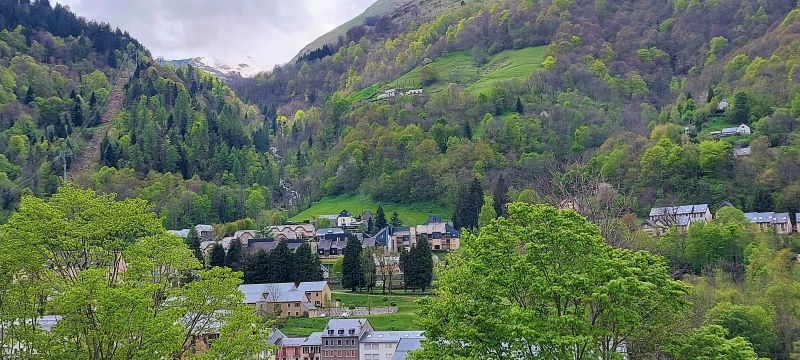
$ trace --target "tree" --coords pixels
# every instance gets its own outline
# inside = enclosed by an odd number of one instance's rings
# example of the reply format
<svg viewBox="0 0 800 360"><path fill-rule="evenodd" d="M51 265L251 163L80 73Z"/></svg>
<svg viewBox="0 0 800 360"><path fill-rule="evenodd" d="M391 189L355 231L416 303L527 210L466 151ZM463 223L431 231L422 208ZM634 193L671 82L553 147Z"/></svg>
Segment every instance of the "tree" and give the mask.
<svg viewBox="0 0 800 360"><path fill-rule="evenodd" d="M427 86L431 85L437 81L437 74L435 69L431 65L427 65L422 68L421 73L421 77L420 82L422 86Z"/></svg>
<svg viewBox="0 0 800 360"><path fill-rule="evenodd" d="M524 115L524 107L520 97L517 97L516 106L516 112L521 115Z"/></svg>
<svg viewBox="0 0 800 360"><path fill-rule="evenodd" d="M492 193L492 197L494 201L494 206L495 212L497 216L505 216L505 205L509 202L508 191L508 186L502 174L501 174L496 181Z"/></svg>
<svg viewBox="0 0 800 360"><path fill-rule="evenodd" d="M294 278L293 274L294 258L288 246L288 241L284 239L279 241L277 246L270 252L270 278L272 283L292 282Z"/></svg>
<svg viewBox="0 0 800 360"><path fill-rule="evenodd" d="M235 271L243 271L242 261L243 263L243 254L242 243L238 239L234 239L234 240L230 242L229 247L225 256L225 260L224 262L225 266L230 268Z"/></svg>
<svg viewBox="0 0 800 360"><path fill-rule="evenodd" d="M256 253L250 256L244 274L244 282L248 284L266 283L270 282L271 276L270 272L271 272L270 254L263 249L259 249Z"/></svg>
<svg viewBox="0 0 800 360"><path fill-rule="evenodd" d="M377 269L375 263L375 258L373 248L369 248L363 249L360 255L361 267L363 274L364 283L363 286L366 287L368 292L372 293L374 287L376 282Z"/></svg>
<svg viewBox="0 0 800 360"><path fill-rule="evenodd" d="M362 247L361 243L355 235L351 235L348 239L343 253L344 255L342 273L342 287L350 290L354 292L359 288L363 287L364 282L363 271L361 261L361 257Z"/></svg>
<svg viewBox="0 0 800 360"><path fill-rule="evenodd" d="M219 243L214 243L211 248L209 252L209 258L208 263L209 267L221 267L225 266L225 258L226 256L224 247Z"/></svg>
<svg viewBox="0 0 800 360"><path fill-rule="evenodd" d="M746 360L754 360L758 359L756 353L747 341L741 337L727 338L728 333L723 327L716 325L709 325L694 330L687 336L682 336L667 347L666 349L671 359L678 360L711 359Z"/></svg>
<svg viewBox="0 0 800 360"><path fill-rule="evenodd" d="M459 189L456 206L453 218L454 225L458 229L464 228L469 229L473 229L477 228L479 211L483 205L483 191L480 182L476 177L468 185L464 185Z"/></svg>
<svg viewBox="0 0 800 360"><path fill-rule="evenodd" d="M721 302L709 311L706 316L710 324L722 326L728 331L730 336L735 337L741 337L749 341L752 345L754 350L761 356L772 356L777 341L777 337L774 326L774 315L769 312L762 307L757 305L751 306L733 304L729 302Z"/></svg>
<svg viewBox="0 0 800 360"><path fill-rule="evenodd" d="M397 211L393 211L390 223L391 223L391 226L396 227L402 226L402 222Z"/></svg>
<svg viewBox="0 0 800 360"><path fill-rule="evenodd" d="M377 263L377 272L381 282L382 290L382 294L386 294L388 290L391 295L392 290L395 261L393 257L387 255L387 251L385 247L381 246L377 246L375 249L375 255Z"/></svg>
<svg viewBox="0 0 800 360"><path fill-rule="evenodd" d="M424 292L431 284L433 276L433 260L429 242L426 235L422 235L417 238L416 244L412 248L410 254L410 259L413 265L410 275L412 289L420 288Z"/></svg>
<svg viewBox="0 0 800 360"><path fill-rule="evenodd" d="M202 264L204 261L204 257L202 252L200 248L201 243L200 238L194 226L189 228L189 232L186 239L186 243L189 248L193 253L193 254Z"/></svg>
<svg viewBox="0 0 800 360"><path fill-rule="evenodd" d="M556 359L595 358L610 359L620 357L616 352L624 344L633 358L646 358L657 351L657 347L669 337L687 304L688 286L669 277L664 260L647 252L616 249L606 245L597 227L573 211L560 211L550 206L513 203L508 206L508 217L493 220L477 234L462 232L462 247L459 252L449 254L446 267L437 272L438 294L437 300L423 300L420 316L427 338L415 359L438 359L444 353L454 358L541 358Z"/></svg>
<svg viewBox="0 0 800 360"><path fill-rule="evenodd" d="M740 91L735 94L733 99L732 108L728 113L728 122L732 124L749 124L750 112L749 96L744 91Z"/></svg>
<svg viewBox="0 0 800 360"><path fill-rule="evenodd" d="M411 277L411 274L416 272L414 265L412 261L410 253L404 248L406 247L401 247L399 254L399 266L403 276L403 287L405 292L413 281Z"/></svg>
<svg viewBox="0 0 800 360"><path fill-rule="evenodd" d="M309 243L307 242L303 242L294 254L294 266L293 277L295 282L316 281L321 281L323 277L320 260L318 256L313 252Z"/></svg>
<svg viewBox="0 0 800 360"><path fill-rule="evenodd" d="M181 238L168 234L148 203L138 199L116 201L116 194L98 195L92 191L64 186L46 201L28 196L22 199L18 210L1 229L0 254L12 254L9 258L0 255L0 320L4 325L4 340L32 354L47 354L47 358L72 358L93 359L119 357L132 358L184 358L195 337L211 332L211 324L221 324L220 337L211 347L213 359L229 353L252 358L265 349L269 326L241 302L241 294L237 288L241 281L237 274L226 268L200 269L200 264ZM49 332L32 330L29 325L45 310L62 318ZM193 281L184 283L185 273L191 273ZM20 292L25 289L37 291Z"/></svg>
<svg viewBox="0 0 800 360"><path fill-rule="evenodd" d="M486 225L490 223L491 221L497 217L492 197L488 195L484 197L484 202L479 214L478 223L478 227L481 228Z"/></svg>
<svg viewBox="0 0 800 360"><path fill-rule="evenodd" d="M375 220L375 226L377 230L378 231L379 231L384 228L388 225L384 211L382 207L380 205L376 211Z"/></svg>

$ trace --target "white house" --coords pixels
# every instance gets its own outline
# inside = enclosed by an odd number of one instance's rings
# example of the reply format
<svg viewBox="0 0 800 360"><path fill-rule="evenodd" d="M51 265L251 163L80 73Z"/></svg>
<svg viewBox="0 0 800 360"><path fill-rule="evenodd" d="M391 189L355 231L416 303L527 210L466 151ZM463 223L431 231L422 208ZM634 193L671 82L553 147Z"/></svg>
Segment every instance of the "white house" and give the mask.
<svg viewBox="0 0 800 360"><path fill-rule="evenodd" d="M383 360L392 359L396 349L401 340L408 339L413 339L422 340L424 337L422 331L373 331L362 334L359 344L359 360Z"/></svg>
<svg viewBox="0 0 800 360"><path fill-rule="evenodd" d="M336 218L337 227L343 228L353 226L357 221L350 214L347 210L342 210L338 215Z"/></svg>

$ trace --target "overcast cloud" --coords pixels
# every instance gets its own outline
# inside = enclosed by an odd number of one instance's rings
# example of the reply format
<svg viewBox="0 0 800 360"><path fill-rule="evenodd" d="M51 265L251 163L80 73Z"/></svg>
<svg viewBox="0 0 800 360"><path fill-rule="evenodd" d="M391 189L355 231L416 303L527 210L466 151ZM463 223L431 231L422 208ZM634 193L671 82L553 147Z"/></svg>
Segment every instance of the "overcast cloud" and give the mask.
<svg viewBox="0 0 800 360"><path fill-rule="evenodd" d="M109 23L113 26L127 31L146 46L155 57L162 56L167 59L179 59L202 56L216 59L228 64L247 63L265 70L288 61L303 47L318 37L359 14L376 0L144 0L57 0L60 4L68 5L77 15Z"/></svg>

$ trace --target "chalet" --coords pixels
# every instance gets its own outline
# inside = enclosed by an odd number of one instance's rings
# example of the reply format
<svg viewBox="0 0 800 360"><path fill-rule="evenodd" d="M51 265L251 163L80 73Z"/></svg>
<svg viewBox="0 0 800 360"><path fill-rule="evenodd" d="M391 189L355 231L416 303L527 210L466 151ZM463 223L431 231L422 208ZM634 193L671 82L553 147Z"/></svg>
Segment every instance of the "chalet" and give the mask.
<svg viewBox="0 0 800 360"><path fill-rule="evenodd" d="M751 131L750 127L744 124L742 124L737 127L725 128L719 131L714 131L709 133L710 136L716 138L731 136L750 135Z"/></svg>
<svg viewBox="0 0 800 360"><path fill-rule="evenodd" d="M350 214L347 210L343 210L337 215L336 220L337 227L342 228L350 227L351 226L355 223L357 222Z"/></svg>
<svg viewBox="0 0 800 360"><path fill-rule="evenodd" d="M418 237L425 236L430 244L432 250L454 250L459 248L460 244L459 240L460 234L450 223L442 221L441 217L436 215L431 215L426 223L412 227L396 227L388 226L377 233L374 238L376 246L382 246L388 249L392 253L397 253L403 248L410 250L411 246L416 242Z"/></svg>
<svg viewBox="0 0 800 360"><path fill-rule="evenodd" d="M321 257L335 257L342 256L347 243L350 237L354 236L357 238L364 248L375 246L375 238L369 237L362 233L332 232L318 238L316 245L316 252Z"/></svg>
<svg viewBox="0 0 800 360"><path fill-rule="evenodd" d="M310 317L325 316L320 311L329 305L331 300L331 290L326 281L318 281L314 282L286 283L252 284L239 285L239 289L244 295L244 303L254 306L262 312L269 315L273 314L280 318L305 316Z"/></svg>
<svg viewBox="0 0 800 360"><path fill-rule="evenodd" d="M749 221L757 225L761 231L771 231L776 234L783 235L789 234L793 231L791 221L788 213L762 212L751 212L745 214Z"/></svg>

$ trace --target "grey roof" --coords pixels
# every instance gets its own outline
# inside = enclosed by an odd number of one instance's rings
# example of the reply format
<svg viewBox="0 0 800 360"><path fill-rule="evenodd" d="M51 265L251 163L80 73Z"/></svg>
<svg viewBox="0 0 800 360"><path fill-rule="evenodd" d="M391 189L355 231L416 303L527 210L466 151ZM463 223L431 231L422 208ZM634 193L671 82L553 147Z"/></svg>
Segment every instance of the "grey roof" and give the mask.
<svg viewBox="0 0 800 360"><path fill-rule="evenodd" d="M345 232L343 229L339 228L321 228L316 230L315 235L315 236L319 237L324 236L327 234L344 234Z"/></svg>
<svg viewBox="0 0 800 360"><path fill-rule="evenodd" d="M372 330L367 319L330 319L323 332L322 336L340 336L339 331L343 330L343 336L357 336L360 338L364 331L367 330ZM328 335L329 329L334 331L333 335ZM354 330L354 334L350 334L350 330ZM364 329L366 325L368 328Z"/></svg>
<svg viewBox="0 0 800 360"><path fill-rule="evenodd" d="M46 315L37 318L36 321L37 325L43 330L48 332L63 318L59 315Z"/></svg>
<svg viewBox="0 0 800 360"><path fill-rule="evenodd" d="M749 213L745 213L745 216L753 223L773 223L771 224L780 223L785 223L790 222L788 213L762 212L751 212Z"/></svg>
<svg viewBox="0 0 800 360"><path fill-rule="evenodd" d="M273 250L277 247L281 240L272 238L252 238L247 240L246 248L250 252L255 252L259 250L263 250L269 252ZM289 250L294 253L302 244L306 240L294 238L296 239L286 239Z"/></svg>
<svg viewBox="0 0 800 360"><path fill-rule="evenodd" d="M420 338L409 338L400 340L395 350L392 360L405 360L410 352L414 351L420 348L422 339Z"/></svg>
<svg viewBox="0 0 800 360"><path fill-rule="evenodd" d="M195 229L198 233L204 231L213 231L213 226L204 224L200 224L195 226Z"/></svg>
<svg viewBox="0 0 800 360"><path fill-rule="evenodd" d="M294 283L249 284L244 284L239 286L239 290L244 294L244 304L255 304L264 300L283 302L302 302L306 300L306 292L322 291L327 283L324 281L316 282L303 282L296 286ZM264 294L268 294L273 291L277 294L269 295L264 299Z"/></svg>
<svg viewBox="0 0 800 360"><path fill-rule="evenodd" d="M391 342L398 342L403 339L414 338L424 338L422 331L372 331L361 336L360 342L364 343L365 342L373 343L376 342L380 343Z"/></svg>
<svg viewBox="0 0 800 360"><path fill-rule="evenodd" d="M284 337L286 338L281 338L277 344L278 345L284 347L288 347L290 346L297 347L301 346L306 339L307 338L288 337Z"/></svg>
<svg viewBox="0 0 800 360"><path fill-rule="evenodd" d="M677 215L685 215L695 213L705 213L708 209L708 204L699 204L695 205L686 205L667 207L655 207L650 210L649 216L653 217L654 216Z"/></svg>
<svg viewBox="0 0 800 360"><path fill-rule="evenodd" d="M282 333L279 329L275 328L273 328L269 335L268 339L267 341L269 345L276 345L281 339L286 338L286 335Z"/></svg>
<svg viewBox="0 0 800 360"><path fill-rule="evenodd" d="M315 332L311 334L305 339L305 340L302 345L305 346L321 346L322 344L322 332Z"/></svg>

